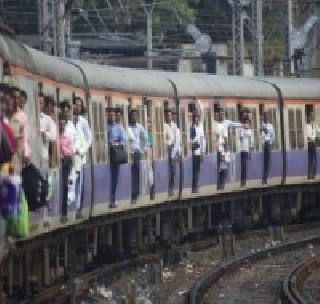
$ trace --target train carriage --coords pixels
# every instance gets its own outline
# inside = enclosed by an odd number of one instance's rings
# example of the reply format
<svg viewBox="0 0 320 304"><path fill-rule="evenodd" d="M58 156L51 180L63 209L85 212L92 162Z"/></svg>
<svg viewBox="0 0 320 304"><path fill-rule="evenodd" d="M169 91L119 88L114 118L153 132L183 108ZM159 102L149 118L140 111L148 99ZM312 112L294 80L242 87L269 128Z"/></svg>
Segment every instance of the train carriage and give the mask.
<svg viewBox="0 0 320 304"><path fill-rule="evenodd" d="M309 182L307 178L307 163L306 138L304 134L305 114L312 110L316 115L316 121L320 124L320 87L318 79L299 79L253 78L233 76L220 76L127 69L88 63L80 61L52 57L23 45L6 36L0 36L0 80L13 83L28 92L28 101L26 109L31 125L32 135L30 139L32 150L31 160L41 169L40 144L37 136L39 111L36 100L40 92L53 96L56 102L67 101L71 103L73 96L80 96L84 98L93 134L93 146L90 152L90 159L84 169L84 220L90 217L164 202L200 196L214 195L222 192L237 191L286 184ZM152 122L152 132L155 140L154 159L155 200L150 200L149 191L147 160L142 159L140 199L136 205L130 205L131 185L130 163L122 165L116 197L118 208L112 209L108 208L110 176L108 148L105 131L106 122L104 109L108 106L120 107L123 111L123 124L127 129L129 109L138 109L140 123L146 127L148 120ZM230 130L231 148L231 158L225 190L217 190L217 159L214 145L215 133L213 112L217 106L225 108L226 118L237 121L242 107L249 108L251 112L252 126L255 137L254 149L249 165L247 186L240 189L240 161L237 130ZM199 194L191 194L191 183L192 169L190 144L191 108L199 98L203 107L203 123L207 146L201 169ZM168 163L163 131L165 108L175 108L178 113L182 142L182 160L177 166L173 196L168 197ZM60 224L60 178L59 161L53 171L56 177L53 196L49 204L49 215L43 209L31 213L31 237L63 226L79 223L75 218L75 207L70 205L69 222ZM276 137L271 157L271 167L268 185L262 185L262 155L260 137L260 118L263 111L267 111L274 127ZM320 166L318 161L317 176L314 181L319 181ZM0 242L3 242L3 228L1 232ZM47 219L48 215L50 225L44 225Z"/></svg>

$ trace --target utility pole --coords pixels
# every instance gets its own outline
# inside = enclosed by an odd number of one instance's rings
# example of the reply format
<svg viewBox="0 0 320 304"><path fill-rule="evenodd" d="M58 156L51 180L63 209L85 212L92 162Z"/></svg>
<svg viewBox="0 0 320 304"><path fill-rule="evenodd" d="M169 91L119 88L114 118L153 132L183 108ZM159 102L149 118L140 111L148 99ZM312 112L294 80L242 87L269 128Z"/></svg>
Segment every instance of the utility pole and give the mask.
<svg viewBox="0 0 320 304"><path fill-rule="evenodd" d="M288 67L286 72L290 75L293 73L294 68L294 64L292 61L292 57L294 53L294 51L292 45L293 22L293 5L292 0L286 0L286 9L285 7L286 14L286 18L287 20L285 21L287 25L286 28L286 34L287 32L286 38L285 55L285 59L289 61Z"/></svg>
<svg viewBox="0 0 320 304"><path fill-rule="evenodd" d="M59 0L58 5L58 55L61 57L65 57L66 54L65 51L66 46L65 41L65 36L66 28L65 23L66 25L65 14L65 0Z"/></svg>
<svg viewBox="0 0 320 304"><path fill-rule="evenodd" d="M262 0L252 0L252 32L254 37L253 38L253 56L254 74L255 76L259 76L263 75L263 41L262 18Z"/></svg>
<svg viewBox="0 0 320 304"><path fill-rule="evenodd" d="M145 13L147 17L147 51L148 65L148 69L153 69L153 62L152 58L153 52L152 54L153 44L153 40L152 42L153 37L153 33L152 29L153 23L153 12L155 5L155 0L153 0L152 3L148 4L147 5L144 1L143 4L143 8Z"/></svg>
<svg viewBox="0 0 320 304"><path fill-rule="evenodd" d="M241 0L233 0L232 7L232 17L233 39L233 74L236 75L243 75L244 55L244 35L243 31L244 13L242 9L242 7Z"/></svg>

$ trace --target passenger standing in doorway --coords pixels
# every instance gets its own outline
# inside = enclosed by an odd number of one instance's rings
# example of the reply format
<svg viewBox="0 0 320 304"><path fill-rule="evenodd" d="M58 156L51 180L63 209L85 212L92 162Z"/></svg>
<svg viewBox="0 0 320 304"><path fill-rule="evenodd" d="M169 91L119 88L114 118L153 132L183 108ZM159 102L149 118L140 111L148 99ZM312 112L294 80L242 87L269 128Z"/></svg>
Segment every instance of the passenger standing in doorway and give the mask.
<svg viewBox="0 0 320 304"><path fill-rule="evenodd" d="M169 108L166 112L166 122L164 125L164 136L167 149L168 153L168 165L169 181L168 192L169 196L173 195L174 182L175 170L175 153L174 149L176 145L176 132L177 126L173 120L173 117L172 112Z"/></svg>
<svg viewBox="0 0 320 304"><path fill-rule="evenodd" d="M136 203L139 196L140 190L140 161L143 154L147 152L147 135L142 125L137 122L137 110L131 110L129 117L128 139L131 146L132 173L132 192L131 203L134 204Z"/></svg>
<svg viewBox="0 0 320 304"><path fill-rule="evenodd" d="M201 123L200 125L200 118L198 114L194 112L192 119L192 124L190 132L191 145L192 153L192 193L198 193L199 191L199 178L200 170L202 159L205 149L205 142L204 131L202 125Z"/></svg>
<svg viewBox="0 0 320 304"><path fill-rule="evenodd" d="M224 189L226 171L227 169L225 165L225 155L228 149L228 130L224 125L224 113L223 113L220 108L215 114L215 118L216 122L215 126L216 128L216 142L217 148L216 146L217 152L217 189L220 190Z"/></svg>
<svg viewBox="0 0 320 304"><path fill-rule="evenodd" d="M319 129L318 125L314 122L314 119L313 112L309 112L307 116L307 122L305 126L305 131L307 139L308 145L308 179L314 179L316 175L316 143L317 133Z"/></svg>
<svg viewBox="0 0 320 304"><path fill-rule="evenodd" d="M245 118L243 122L243 126L240 130L240 147L241 169L241 181L240 186L243 187L246 185L247 176L247 172L249 156L254 146L254 139L253 132L251 128L249 119Z"/></svg>
<svg viewBox="0 0 320 304"><path fill-rule="evenodd" d="M83 218L82 212L83 204L83 167L87 161L87 154L92 143L92 134L87 119L83 116L85 112L83 100L79 97L75 97L73 102L74 110L74 122L75 128L77 132L77 140L75 158L76 182L76 188L75 192L76 196L76 218L79 219Z"/></svg>
<svg viewBox="0 0 320 304"><path fill-rule="evenodd" d="M62 176L61 180L62 188L62 203L61 208L62 212L61 223L68 221L67 212L68 214L68 185L69 177L72 167L74 153L73 149L72 140L66 132L65 127L67 123L67 119L63 113L59 117L59 136L60 150L61 162Z"/></svg>
<svg viewBox="0 0 320 304"><path fill-rule="evenodd" d="M152 201L155 197L155 193L154 174L154 154L153 156L154 150L153 151L154 143L154 138L152 132L152 123L151 119L148 118L148 126L147 137L148 153L147 162L148 174L148 178L150 189L150 198Z"/></svg>
<svg viewBox="0 0 320 304"><path fill-rule="evenodd" d="M274 140L275 140L275 136L274 129L271 123L268 122L268 113L264 111L263 117L263 121L261 126L262 136L263 156L263 171L262 184L267 184L268 177L270 169L270 163L271 151Z"/></svg>
<svg viewBox="0 0 320 304"><path fill-rule="evenodd" d="M124 129L121 123L116 123L116 116L114 108L107 108L107 129L106 131L109 148L110 162L110 208L115 208L116 206L115 202L116 198L116 190L118 181L120 166L116 158L115 152L117 148L121 148L125 149L126 143L126 137Z"/></svg>
<svg viewBox="0 0 320 304"><path fill-rule="evenodd" d="M14 113L14 118L18 120L21 125L23 129L23 162L24 164L28 164L30 160L29 161L30 155L29 134L29 123L28 118L24 110L27 98L27 93L24 91L20 91L18 87L13 87L12 90L12 97L15 101L17 108L17 110L15 114ZM21 96L21 92L22 94L24 96Z"/></svg>

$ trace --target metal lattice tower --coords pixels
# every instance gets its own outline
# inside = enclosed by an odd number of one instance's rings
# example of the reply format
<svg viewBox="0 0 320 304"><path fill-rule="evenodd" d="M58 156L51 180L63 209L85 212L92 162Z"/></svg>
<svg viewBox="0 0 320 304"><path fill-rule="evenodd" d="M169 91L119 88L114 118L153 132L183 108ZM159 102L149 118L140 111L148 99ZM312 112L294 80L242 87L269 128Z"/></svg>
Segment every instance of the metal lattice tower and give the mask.
<svg viewBox="0 0 320 304"><path fill-rule="evenodd" d="M254 75L259 76L259 75L263 75L263 42L262 19L262 0L252 0L252 22L253 44L253 57Z"/></svg>
<svg viewBox="0 0 320 304"><path fill-rule="evenodd" d="M243 26L243 22L242 9L241 0L233 0L232 11L232 19L233 41L233 74L236 75L243 75L244 52L244 47Z"/></svg>
<svg viewBox="0 0 320 304"><path fill-rule="evenodd" d="M65 0L38 0L39 31L40 41L41 50L47 53L56 55L57 56L65 57L65 44L66 28L65 5Z"/></svg>

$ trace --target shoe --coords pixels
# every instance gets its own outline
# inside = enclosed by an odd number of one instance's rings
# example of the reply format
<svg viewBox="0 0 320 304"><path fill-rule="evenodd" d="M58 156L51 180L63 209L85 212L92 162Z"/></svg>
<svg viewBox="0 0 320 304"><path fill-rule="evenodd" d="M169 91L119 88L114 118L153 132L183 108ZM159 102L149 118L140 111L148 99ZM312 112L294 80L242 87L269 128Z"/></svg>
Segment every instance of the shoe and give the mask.
<svg viewBox="0 0 320 304"><path fill-rule="evenodd" d="M117 207L115 203L110 203L109 208L117 208Z"/></svg>
<svg viewBox="0 0 320 304"><path fill-rule="evenodd" d="M192 193L197 193L195 194L199 193L199 189L192 189Z"/></svg>
<svg viewBox="0 0 320 304"><path fill-rule="evenodd" d="M81 212L80 210L76 212L76 219L79 220L84 218L84 217Z"/></svg>
<svg viewBox="0 0 320 304"><path fill-rule="evenodd" d="M170 190L168 194L169 197L173 196L174 194L172 190Z"/></svg>
<svg viewBox="0 0 320 304"><path fill-rule="evenodd" d="M131 204L136 204L137 203L137 199L132 199L131 202Z"/></svg>
<svg viewBox="0 0 320 304"><path fill-rule="evenodd" d="M61 223L65 223L68 222L68 217L66 216L62 216L60 220Z"/></svg>

